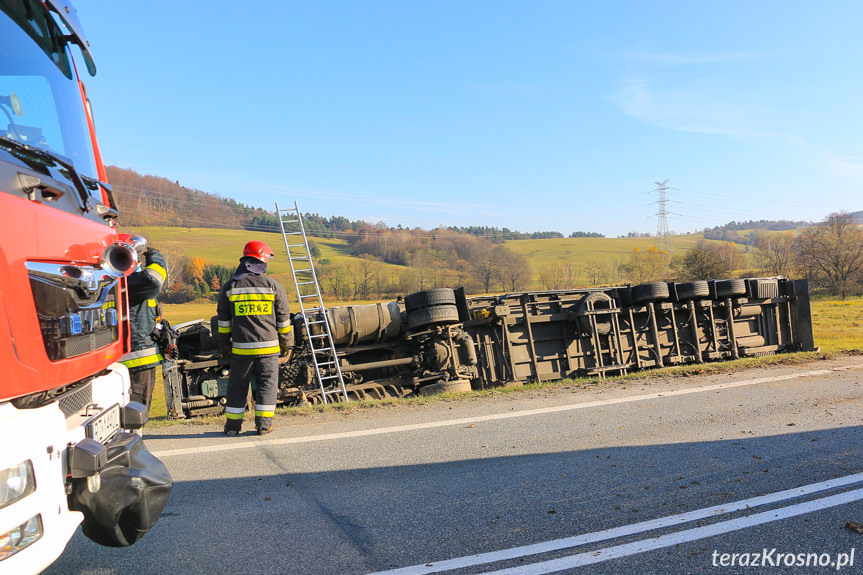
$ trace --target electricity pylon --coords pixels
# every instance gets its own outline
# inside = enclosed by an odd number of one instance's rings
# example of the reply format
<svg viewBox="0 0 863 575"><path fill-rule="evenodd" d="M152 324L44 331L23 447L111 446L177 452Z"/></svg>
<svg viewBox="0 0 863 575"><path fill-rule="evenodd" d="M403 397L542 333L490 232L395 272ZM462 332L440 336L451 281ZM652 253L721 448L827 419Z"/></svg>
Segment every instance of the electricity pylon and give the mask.
<svg viewBox="0 0 863 575"><path fill-rule="evenodd" d="M658 204L658 210L656 214L658 219L657 224L657 233L658 249L670 253L674 252L673 246L671 240L671 234L668 225L667 217L671 212L668 211L666 206L669 201L673 201L666 198L666 190L675 188L671 188L667 185L670 180L667 179L662 182L654 182L658 188L647 193L659 193L659 199L652 204Z"/></svg>

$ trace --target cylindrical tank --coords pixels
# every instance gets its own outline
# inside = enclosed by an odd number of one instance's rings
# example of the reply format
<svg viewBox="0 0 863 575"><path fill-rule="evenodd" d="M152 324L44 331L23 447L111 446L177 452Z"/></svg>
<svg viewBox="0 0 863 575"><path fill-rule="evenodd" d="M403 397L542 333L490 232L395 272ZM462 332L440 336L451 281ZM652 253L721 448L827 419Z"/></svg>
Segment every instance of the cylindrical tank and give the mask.
<svg viewBox="0 0 863 575"><path fill-rule="evenodd" d="M341 346L352 346L360 344L379 343L397 338L401 333L401 325L400 310L398 302L394 302L336 307L327 310L327 316L332 334L334 344Z"/></svg>

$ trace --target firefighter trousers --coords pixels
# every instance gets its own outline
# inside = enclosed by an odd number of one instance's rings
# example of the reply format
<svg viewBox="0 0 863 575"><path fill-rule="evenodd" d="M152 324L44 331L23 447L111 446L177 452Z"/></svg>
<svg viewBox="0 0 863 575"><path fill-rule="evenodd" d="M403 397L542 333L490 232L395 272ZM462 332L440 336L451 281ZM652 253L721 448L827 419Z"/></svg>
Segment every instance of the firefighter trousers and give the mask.
<svg viewBox="0 0 863 575"><path fill-rule="evenodd" d="M150 407L156 379L156 368L154 366L144 369L139 369L134 371L130 370L130 400L139 402L146 406L148 413Z"/></svg>
<svg viewBox="0 0 863 575"><path fill-rule="evenodd" d="M278 355L274 354L259 356L251 356L232 354L226 400L226 429L240 430L246 405L246 401L252 376L255 380L255 428L260 431L266 431L271 430L278 389Z"/></svg>

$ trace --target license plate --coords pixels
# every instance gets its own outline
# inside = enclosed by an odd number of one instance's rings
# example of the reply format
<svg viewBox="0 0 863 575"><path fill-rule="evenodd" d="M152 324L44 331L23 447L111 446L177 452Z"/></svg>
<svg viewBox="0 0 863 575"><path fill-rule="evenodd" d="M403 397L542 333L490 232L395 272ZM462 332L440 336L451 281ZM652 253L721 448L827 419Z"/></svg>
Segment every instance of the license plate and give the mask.
<svg viewBox="0 0 863 575"><path fill-rule="evenodd" d="M86 436L95 440L101 443L105 443L116 431L120 429L120 408L119 403L115 405L91 419L86 424Z"/></svg>

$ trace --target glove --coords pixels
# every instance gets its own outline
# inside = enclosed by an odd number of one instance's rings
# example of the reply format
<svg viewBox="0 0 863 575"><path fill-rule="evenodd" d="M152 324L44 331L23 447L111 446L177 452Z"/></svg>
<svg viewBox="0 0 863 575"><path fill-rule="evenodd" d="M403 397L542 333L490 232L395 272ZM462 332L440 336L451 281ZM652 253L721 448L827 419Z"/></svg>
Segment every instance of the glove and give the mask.
<svg viewBox="0 0 863 575"><path fill-rule="evenodd" d="M179 350L177 344L168 344L166 348L165 354L168 358L173 359L179 359Z"/></svg>
<svg viewBox="0 0 863 575"><path fill-rule="evenodd" d="M279 338L280 354L283 357L289 354L291 349L293 345L293 334L289 332L285 334L279 334Z"/></svg>

